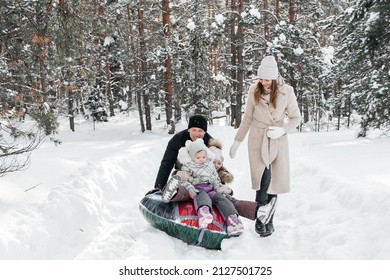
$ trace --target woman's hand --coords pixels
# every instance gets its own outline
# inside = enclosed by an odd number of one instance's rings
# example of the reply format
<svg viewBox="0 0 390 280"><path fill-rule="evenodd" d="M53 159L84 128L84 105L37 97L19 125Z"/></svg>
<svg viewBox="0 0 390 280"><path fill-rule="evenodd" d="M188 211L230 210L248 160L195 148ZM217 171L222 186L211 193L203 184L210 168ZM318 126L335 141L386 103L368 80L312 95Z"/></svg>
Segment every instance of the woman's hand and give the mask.
<svg viewBox="0 0 390 280"><path fill-rule="evenodd" d="M267 136L271 139L277 139L286 134L286 132L282 127L274 126L270 126L267 131Z"/></svg>
<svg viewBox="0 0 390 280"><path fill-rule="evenodd" d="M238 149L241 143L242 142L239 142L235 140L230 149L229 154L232 159L235 157L237 149Z"/></svg>

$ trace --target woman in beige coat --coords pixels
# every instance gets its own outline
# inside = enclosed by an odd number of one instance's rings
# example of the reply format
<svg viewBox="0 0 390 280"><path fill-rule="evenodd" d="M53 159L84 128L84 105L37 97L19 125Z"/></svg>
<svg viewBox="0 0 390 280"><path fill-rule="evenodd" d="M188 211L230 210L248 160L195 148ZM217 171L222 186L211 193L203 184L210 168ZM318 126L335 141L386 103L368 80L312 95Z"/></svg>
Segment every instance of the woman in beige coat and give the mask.
<svg viewBox="0 0 390 280"><path fill-rule="evenodd" d="M301 117L295 94L292 87L284 83L282 78L278 76L278 70L276 61L273 56L266 56L262 61L258 71L258 80L250 86L245 114L235 137L235 140L230 150L230 158L234 157L239 146L246 136L249 130L248 143L248 149L250 169L252 185L252 189L256 190L256 200L260 205L257 216L255 228L257 233L263 237L271 235L274 230L273 221L273 216L276 206L277 194L289 192L290 188L289 158L288 141L287 133L296 129L300 123Z"/></svg>

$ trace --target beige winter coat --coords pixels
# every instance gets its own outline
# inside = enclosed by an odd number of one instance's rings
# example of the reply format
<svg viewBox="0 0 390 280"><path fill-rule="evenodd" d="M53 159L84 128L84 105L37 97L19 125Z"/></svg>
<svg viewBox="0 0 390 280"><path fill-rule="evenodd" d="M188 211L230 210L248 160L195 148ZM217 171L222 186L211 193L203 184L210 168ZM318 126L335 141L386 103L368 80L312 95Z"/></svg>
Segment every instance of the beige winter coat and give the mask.
<svg viewBox="0 0 390 280"><path fill-rule="evenodd" d="M235 140L242 142L250 129L248 140L248 149L252 187L257 191L260 187L261 178L265 168L270 166L271 172L271 184L268 190L268 194L276 194L285 193L290 191L289 152L287 134L275 140L268 138L266 133L269 126L279 126L284 128L287 133L296 129L300 122L301 118L300 112L293 89L292 87L279 80L278 91L278 95L275 108L268 106L266 101L262 99L259 104L255 104L254 92L259 80L250 86L246 109L243 121L241 123L236 135Z"/></svg>

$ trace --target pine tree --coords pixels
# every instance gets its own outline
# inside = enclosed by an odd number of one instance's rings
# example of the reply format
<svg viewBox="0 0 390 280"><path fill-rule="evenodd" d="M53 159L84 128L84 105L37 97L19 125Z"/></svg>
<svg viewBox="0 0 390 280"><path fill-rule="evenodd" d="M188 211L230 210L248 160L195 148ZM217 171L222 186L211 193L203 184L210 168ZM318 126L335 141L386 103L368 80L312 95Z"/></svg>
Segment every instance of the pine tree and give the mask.
<svg viewBox="0 0 390 280"><path fill-rule="evenodd" d="M369 129L376 128L389 128L390 124L389 110L390 106L390 79L389 56L390 47L388 43L390 38L388 27L390 23L390 17L388 12L390 9L390 2L383 0L360 0L343 14L342 20L347 23L338 30L342 39L342 46L338 49L339 67L339 75L342 80L342 96L351 96L353 109L361 116L361 130L359 135L364 137Z"/></svg>

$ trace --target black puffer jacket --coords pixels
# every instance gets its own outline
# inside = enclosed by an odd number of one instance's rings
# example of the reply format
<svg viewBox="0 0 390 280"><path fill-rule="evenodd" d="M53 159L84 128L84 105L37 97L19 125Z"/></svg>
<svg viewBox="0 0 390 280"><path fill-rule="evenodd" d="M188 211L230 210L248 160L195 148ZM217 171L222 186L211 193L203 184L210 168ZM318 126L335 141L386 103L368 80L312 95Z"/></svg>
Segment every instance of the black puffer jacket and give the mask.
<svg viewBox="0 0 390 280"><path fill-rule="evenodd" d="M185 146L186 141L191 139L187 129L184 130L174 135L170 141L169 141L162 160L160 166L155 183L155 188L162 189L167 182L171 172L177 160L178 152L180 148ZM206 145L209 146L209 142L212 138L207 132L203 139Z"/></svg>

